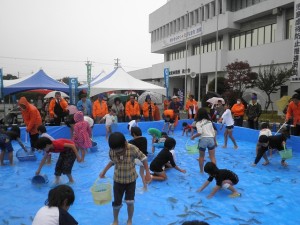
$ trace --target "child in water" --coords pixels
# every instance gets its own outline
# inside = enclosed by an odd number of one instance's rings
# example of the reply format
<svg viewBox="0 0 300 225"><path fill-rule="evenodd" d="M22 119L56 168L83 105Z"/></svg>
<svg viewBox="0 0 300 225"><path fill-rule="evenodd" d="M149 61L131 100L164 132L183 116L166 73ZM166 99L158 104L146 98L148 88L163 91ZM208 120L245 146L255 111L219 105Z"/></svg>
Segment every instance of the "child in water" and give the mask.
<svg viewBox="0 0 300 225"><path fill-rule="evenodd" d="M225 169L218 169L218 167L212 162L207 162L204 167L204 171L209 174L209 178L207 180L197 191L200 192L204 190L215 178L216 182L216 186L212 189L214 190L206 197L208 198L212 198L221 188L230 190L233 193L228 197L240 197L241 195L234 187L239 181L239 179L237 175L233 172L229 170Z"/></svg>
<svg viewBox="0 0 300 225"><path fill-rule="evenodd" d="M2 130L0 132L0 146L1 150L0 157L0 165L3 166L4 164L4 156L6 152L8 153L8 157L9 163L12 167L13 163L13 152L12 141L17 141L22 148L27 152L28 151L22 142L20 138L20 128L16 126L13 126L10 130L6 131Z"/></svg>

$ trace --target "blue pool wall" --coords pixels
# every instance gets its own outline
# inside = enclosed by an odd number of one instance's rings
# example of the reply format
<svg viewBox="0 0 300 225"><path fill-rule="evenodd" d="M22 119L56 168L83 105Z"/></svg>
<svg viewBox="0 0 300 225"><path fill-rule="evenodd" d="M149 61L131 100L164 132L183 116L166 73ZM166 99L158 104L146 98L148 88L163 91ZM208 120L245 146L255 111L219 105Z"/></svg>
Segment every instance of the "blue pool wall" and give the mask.
<svg viewBox="0 0 300 225"><path fill-rule="evenodd" d="M233 135L238 141L257 142L258 136L259 131L243 127L234 127ZM54 139L61 138L65 138L70 139L70 128L64 125L65 126L47 126L47 133L51 135ZM163 128L164 120L159 121L145 122L139 122L138 125L142 130L145 137L147 135L146 131L150 128L156 128L160 130ZM295 151L300 152L300 137L291 135L291 138L287 142L287 146ZM93 128L93 136L105 136L105 124L96 124ZM125 134L129 134L127 127L128 123L118 123L116 127L112 130L121 132ZM178 121L178 125L175 128L175 130L182 130L182 122L186 122L190 125L194 120L183 119ZM21 129L21 137L22 141L26 141L26 130L23 126ZM215 123L218 131L218 135L223 135L225 127L220 131L221 124ZM27 141L29 142L29 137L27 137Z"/></svg>

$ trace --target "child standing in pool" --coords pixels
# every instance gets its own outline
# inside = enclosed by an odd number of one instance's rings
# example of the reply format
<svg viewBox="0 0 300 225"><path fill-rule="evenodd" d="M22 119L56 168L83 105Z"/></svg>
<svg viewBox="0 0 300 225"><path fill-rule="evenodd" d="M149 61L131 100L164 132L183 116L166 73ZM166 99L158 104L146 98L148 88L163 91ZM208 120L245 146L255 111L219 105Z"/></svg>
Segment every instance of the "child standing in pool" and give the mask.
<svg viewBox="0 0 300 225"><path fill-rule="evenodd" d="M201 137L200 138L198 146L200 155L199 159L199 163L200 173L203 173L204 160L206 148L208 149L209 157L211 161L212 162L216 164L215 151L216 143L216 139L215 137L216 135L212 121L211 121L207 111L204 108L200 108L197 112L195 120L197 121L196 124L197 133L191 137L191 141L197 137Z"/></svg>
<svg viewBox="0 0 300 225"><path fill-rule="evenodd" d="M42 149L46 152L45 153L36 172L36 176L40 174L41 170L47 159L49 153L59 153L59 157L55 167L55 184L59 184L61 174L65 174L68 178L69 179L69 183L73 183L74 181L71 173L72 169L74 163L76 158L78 162L81 162L81 159L75 144L73 141L66 139L59 139L52 141L48 138L46 137L42 137L38 139L37 144L37 149Z"/></svg>
<svg viewBox="0 0 300 225"><path fill-rule="evenodd" d="M110 148L109 153L109 157L111 161L107 164L99 176L100 178L104 178L107 171L114 165L114 180L113 189L114 201L112 202L113 210L113 216L114 218L113 225L119 225L119 212L122 206L123 198L125 193L125 201L127 205L127 210L128 216L127 225L132 225L132 221L134 210L134 205L136 184L136 180L138 176L136 172L134 160L138 158L142 163L146 172L145 179L146 182L150 182L151 178L148 166L147 157L135 146L127 143L125 137L122 133L118 132L114 132L109 136L108 143Z"/></svg>
<svg viewBox="0 0 300 225"><path fill-rule="evenodd" d="M100 123L105 120L106 134L106 139L107 141L109 136L112 132L112 125L117 123L117 119L116 112L114 109L111 109L109 113L104 116L100 121Z"/></svg>
<svg viewBox="0 0 300 225"><path fill-rule="evenodd" d="M84 117L83 112L79 111L74 114L74 118L75 124L73 129L74 129L72 140L73 140L77 147L81 152L81 158L82 162L84 162L85 156L85 154L88 148L92 147L92 143L91 139L92 137L92 133L90 125L87 121L84 120Z"/></svg>
<svg viewBox="0 0 300 225"><path fill-rule="evenodd" d="M0 146L1 150L0 157L0 165L3 166L4 164L4 156L7 151L9 163L12 167L13 163L13 152L12 141L17 141L22 148L27 152L28 151L22 142L20 138L20 128L16 126L13 126L10 130L6 131L2 130L0 130Z"/></svg>
<svg viewBox="0 0 300 225"><path fill-rule="evenodd" d="M129 131L130 132L132 127L138 127L138 123L140 120L140 116L137 116L135 120L132 120L128 123L127 128Z"/></svg>
<svg viewBox="0 0 300 225"><path fill-rule="evenodd" d="M212 162L207 162L204 167L204 171L209 174L209 178L207 180L197 191L200 192L204 190L215 178L216 182L216 186L212 189L214 190L206 197L208 198L212 198L221 188L230 190L233 193L228 197L240 197L241 195L234 187L239 181L239 179L237 175L233 172L229 170L225 169L218 169L218 167Z"/></svg>
<svg viewBox="0 0 300 225"><path fill-rule="evenodd" d="M152 179L155 180L163 181L167 179L167 176L165 170L165 165L169 163L172 167L179 171L186 174L186 170L184 170L178 167L175 162L172 154L170 151L174 149L176 145L176 142L174 138L168 137L164 143L164 147L150 164L150 169L154 174L152 175Z"/></svg>
<svg viewBox="0 0 300 225"><path fill-rule="evenodd" d="M224 107L225 108L225 112L224 112L219 120L220 123L222 123L222 125L220 129L221 130L223 126L223 124L226 124L224 135L224 143L223 148L227 148L228 135L232 141L234 145L234 149L237 149L238 147L234 137L233 136L234 120L233 120L230 108L230 107L227 102Z"/></svg>

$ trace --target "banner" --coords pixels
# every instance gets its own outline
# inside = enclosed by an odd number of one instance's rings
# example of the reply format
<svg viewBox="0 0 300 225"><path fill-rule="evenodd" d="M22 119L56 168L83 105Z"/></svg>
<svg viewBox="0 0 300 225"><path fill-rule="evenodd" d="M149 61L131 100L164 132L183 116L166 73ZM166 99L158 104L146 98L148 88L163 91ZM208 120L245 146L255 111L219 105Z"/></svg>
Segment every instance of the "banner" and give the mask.
<svg viewBox="0 0 300 225"><path fill-rule="evenodd" d="M164 79L166 90L166 96L168 99L169 95L168 93L169 87L169 68L165 68L164 71Z"/></svg>
<svg viewBox="0 0 300 225"><path fill-rule="evenodd" d="M78 78L69 78L69 91L70 103L68 104L76 105L77 99L77 92L78 82Z"/></svg>
<svg viewBox="0 0 300 225"><path fill-rule="evenodd" d="M2 68L0 68L0 99L4 98L3 93L3 75Z"/></svg>

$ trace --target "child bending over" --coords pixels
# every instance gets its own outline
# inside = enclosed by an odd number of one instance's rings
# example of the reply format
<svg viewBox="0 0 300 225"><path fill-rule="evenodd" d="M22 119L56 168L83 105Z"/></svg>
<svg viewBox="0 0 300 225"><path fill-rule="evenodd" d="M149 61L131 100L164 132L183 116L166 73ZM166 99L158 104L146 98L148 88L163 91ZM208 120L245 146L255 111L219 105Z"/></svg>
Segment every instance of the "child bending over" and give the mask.
<svg viewBox="0 0 300 225"><path fill-rule="evenodd" d="M69 183L73 183L74 181L71 173L76 157L78 162L81 162L81 159L77 149L74 142L70 140L66 139L59 139L52 141L48 138L46 137L42 137L40 138L39 138L36 144L37 145L37 149L41 149L45 151L45 153L36 172L36 175L39 175L43 166L45 163L50 152L57 153L59 153L59 157L56 164L55 169L55 184L59 184L61 174L65 174L68 178L69 179Z"/></svg>
<svg viewBox="0 0 300 225"><path fill-rule="evenodd" d="M4 164L4 157L6 152L8 153L8 157L9 163L12 167L13 163L13 152L12 141L17 141L21 147L22 147L25 152L29 152L28 151L22 142L20 138L20 128L16 126L11 126L13 127L9 130L8 131L0 130L0 146L1 150L0 157L0 165L3 166Z"/></svg>
<svg viewBox="0 0 300 225"><path fill-rule="evenodd" d="M163 181L167 179L167 177L166 173L164 169L166 164L170 163L171 166L177 170L183 173L186 173L186 170L184 170L178 167L175 162L172 154L170 151L174 149L176 145L176 142L174 138L168 137L164 143L164 147L154 159L151 163L150 166L150 170L153 172L152 179L155 180Z"/></svg>
<svg viewBox="0 0 300 225"><path fill-rule="evenodd" d="M51 141L55 140L52 136L48 134L45 126L44 125L40 125L37 129L39 134L39 137L46 137L50 139ZM48 156L46 163L47 164L51 164L51 153L49 153Z"/></svg>
<svg viewBox="0 0 300 225"><path fill-rule="evenodd" d="M206 197L208 198L212 198L221 188L230 190L233 193L228 197L240 197L241 195L234 187L239 181L239 179L237 175L233 172L229 170L225 169L218 169L218 167L212 162L207 162L204 167L204 171L209 174L209 178L207 180L197 191L200 192L204 190L215 178L216 182L216 186L212 189L214 190Z"/></svg>
<svg viewBox="0 0 300 225"><path fill-rule="evenodd" d="M182 135L183 137L185 132L187 137L188 135L188 133L191 132L191 136L193 136L194 131L194 127L193 126L188 124L187 122L184 122L182 123L183 129Z"/></svg>

